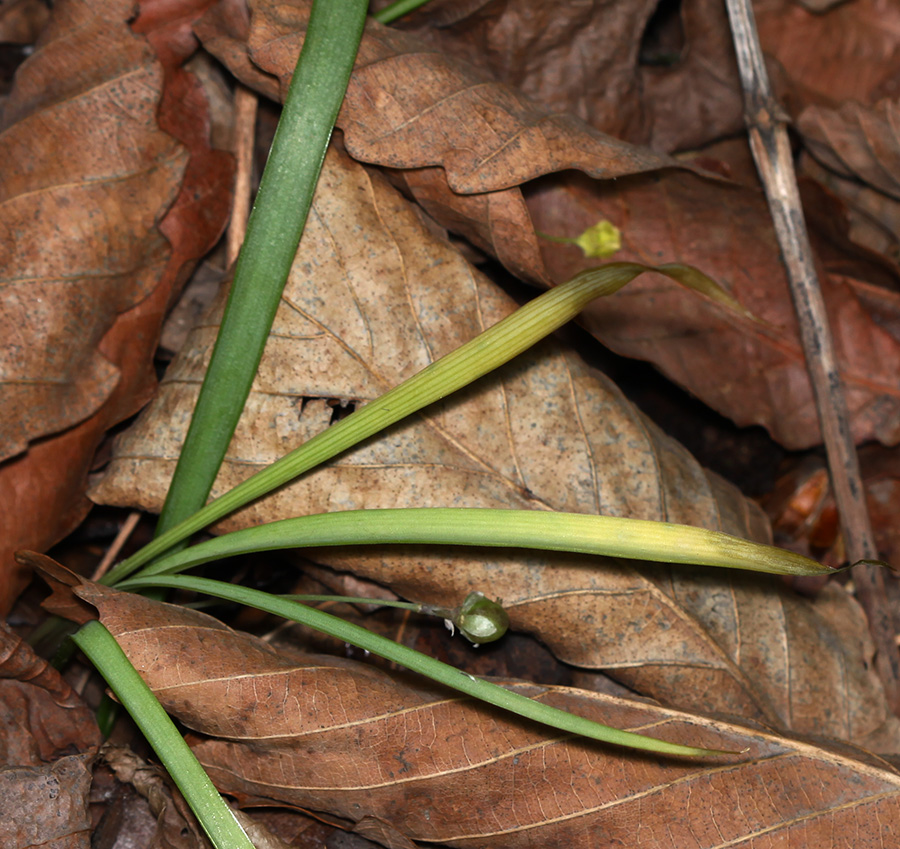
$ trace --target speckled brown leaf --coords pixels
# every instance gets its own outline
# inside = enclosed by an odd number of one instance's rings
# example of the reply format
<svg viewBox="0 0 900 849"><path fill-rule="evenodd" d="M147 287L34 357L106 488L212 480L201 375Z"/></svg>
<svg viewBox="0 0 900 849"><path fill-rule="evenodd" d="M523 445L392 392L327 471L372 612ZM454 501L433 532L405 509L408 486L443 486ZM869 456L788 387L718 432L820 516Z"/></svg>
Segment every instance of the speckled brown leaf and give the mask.
<svg viewBox="0 0 900 849"><path fill-rule="evenodd" d="M830 603L858 630L854 645L843 643L812 605L780 590L776 580L534 553L369 550L350 554L331 550L317 555L324 561L387 584L406 597L449 604L476 587L503 598L516 628L537 634L560 658L578 665L608 669L630 686L672 704L738 714L796 729L822 731L895 749L896 720L889 720L877 684L865 668L860 614L840 589ZM726 482L702 470L686 451L637 412L608 380L557 343L538 346L481 383L256 503L221 524L220 531L308 512L394 506L486 506L599 513L681 522L759 537L768 534L757 509ZM253 390L213 492L221 492L323 428L343 404L369 401L511 312L515 304L424 226L411 206L374 174L333 150L326 162L310 219ZM101 502L160 510L220 317L221 304L200 322L138 425L118 440L110 470L91 496ZM702 299L685 291L684 300L699 306Z"/></svg>
<svg viewBox="0 0 900 849"><path fill-rule="evenodd" d="M206 100L195 78L179 67L193 48L189 29L150 33L155 50L128 28L134 4L109 0L101 4L59 2L36 50L19 71L3 114L0 156L5 168L0 200L0 414L0 497L5 509L0 512L0 612L8 610L27 576L13 570L12 552L21 547L45 549L74 528L90 506L83 493L94 451L107 428L138 410L154 391L152 357L166 308L198 257L205 253L220 234L230 209L231 156L210 148ZM142 3L144 13L158 12L158 2Z"/></svg>
<svg viewBox="0 0 900 849"><path fill-rule="evenodd" d="M332 813L355 822L374 816L415 840L437 841L455 847L519 849L553 846L604 849L615 846L676 847L752 846L765 849L790 845L856 849L891 845L900 830L900 776L884 763L736 725L581 690L506 682L515 691L597 720L674 740L744 753L705 761L667 760L558 736L417 679L395 677L360 663L317 655L283 656L258 638L232 631L206 615L85 583L74 592L98 608L99 614L165 707L201 736L191 738L194 750L221 790L241 796L263 797Z"/></svg>
<svg viewBox="0 0 900 849"><path fill-rule="evenodd" d="M29 441L85 420L107 399L118 381L118 370L96 349L116 317L150 294L168 259L169 247L155 225L174 198L188 158L185 149L157 126L156 109L162 84L162 70L147 44L129 32L125 20L133 6L128 2L112 2L89 11L81 3L60 4L34 55L21 67L3 114L0 157L5 163L2 199L2 368L4 408L0 438L0 457L5 458L23 451Z"/></svg>
<svg viewBox="0 0 900 849"><path fill-rule="evenodd" d="M480 72L417 42L413 35L373 25L367 28L358 65L338 122L345 133L348 152L358 159L399 170L394 176L435 219L494 256L522 280L560 283L582 264L580 250L540 241L534 230L573 237L605 216L622 229L629 249L621 257L692 263L715 277L751 309L762 302L770 328L734 319L708 304L675 305L674 285L647 280L603 305L586 309L584 323L602 342L622 354L648 360L711 407L740 424L762 424L786 447L800 449L822 441L789 293L767 207L757 189L730 186L678 170L624 177L664 167L669 161L620 142L613 143L574 119L549 114L506 87L483 82ZM850 400L856 440L900 440L900 346L886 336L845 287L826 281L825 287ZM199 32L206 45L252 85L263 71L276 76L283 91L293 66L299 29L305 28L306 4L298 0L291 4L256 3L248 30L208 19ZM639 303L639 326L635 329L635 303ZM662 297L643 297L650 290Z"/></svg>

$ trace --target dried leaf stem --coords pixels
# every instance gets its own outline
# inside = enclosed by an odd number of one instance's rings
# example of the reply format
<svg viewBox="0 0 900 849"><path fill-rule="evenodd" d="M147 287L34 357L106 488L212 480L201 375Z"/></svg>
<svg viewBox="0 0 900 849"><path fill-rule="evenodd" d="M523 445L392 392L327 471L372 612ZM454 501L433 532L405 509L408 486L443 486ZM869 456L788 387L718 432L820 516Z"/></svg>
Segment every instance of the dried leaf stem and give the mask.
<svg viewBox="0 0 900 849"><path fill-rule="evenodd" d="M726 0L745 97L745 115L752 151L764 186L787 270L829 465L830 474L847 554L851 561L876 560L877 556L856 450L849 423L849 416L824 302L818 282L800 200L786 126L787 117L773 96L760 47L750 0ZM900 712L900 654L894 641L894 629L886 602L883 572L876 564L864 563L853 571L857 597L866 611L877 651L876 664L893 711Z"/></svg>
<svg viewBox="0 0 900 849"><path fill-rule="evenodd" d="M226 238L226 264L230 267L237 258L245 239L252 195L253 158L258 104L258 94L238 82L234 95L234 134L232 149L236 162L234 200Z"/></svg>

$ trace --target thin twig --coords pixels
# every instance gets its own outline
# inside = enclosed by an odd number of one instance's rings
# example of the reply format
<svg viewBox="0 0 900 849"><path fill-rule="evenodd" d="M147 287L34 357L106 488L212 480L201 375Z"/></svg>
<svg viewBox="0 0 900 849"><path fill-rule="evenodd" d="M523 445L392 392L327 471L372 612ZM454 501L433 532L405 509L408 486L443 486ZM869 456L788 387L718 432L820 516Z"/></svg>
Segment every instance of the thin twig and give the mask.
<svg viewBox="0 0 900 849"><path fill-rule="evenodd" d="M244 239L249 215L252 190L253 159L258 98L254 91L238 83L234 98L235 107L233 152L236 160L235 195L226 241L226 261L228 268L235 262Z"/></svg>
<svg viewBox="0 0 900 849"><path fill-rule="evenodd" d="M744 92L746 121L751 147L765 190L789 278L803 346L828 459L830 475L848 558L852 561L877 559L877 555L855 446L849 424L849 416L824 303L814 265L801 205L786 127L787 116L774 98L763 60L750 0L726 0ZM900 711L900 654L896 647L890 613L885 603L884 577L880 567L865 563L854 570L856 594L867 615L876 650L876 667L884 684L888 701L895 713Z"/></svg>
<svg viewBox="0 0 900 849"><path fill-rule="evenodd" d="M122 548L135 529L142 515L141 511L132 511L124 521L116 537L91 577L91 581L99 581L116 560Z"/></svg>

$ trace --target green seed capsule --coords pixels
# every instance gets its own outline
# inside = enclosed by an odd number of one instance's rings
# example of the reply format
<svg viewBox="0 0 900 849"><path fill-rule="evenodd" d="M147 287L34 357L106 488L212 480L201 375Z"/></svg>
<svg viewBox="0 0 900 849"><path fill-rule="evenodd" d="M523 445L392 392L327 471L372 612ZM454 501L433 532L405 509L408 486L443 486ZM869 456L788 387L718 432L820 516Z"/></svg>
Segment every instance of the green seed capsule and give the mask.
<svg viewBox="0 0 900 849"><path fill-rule="evenodd" d="M509 618L507 613L499 603L488 598L482 592L476 591L469 594L464 601L453 621L463 635L476 645L494 641L502 637L507 631L509 624Z"/></svg>

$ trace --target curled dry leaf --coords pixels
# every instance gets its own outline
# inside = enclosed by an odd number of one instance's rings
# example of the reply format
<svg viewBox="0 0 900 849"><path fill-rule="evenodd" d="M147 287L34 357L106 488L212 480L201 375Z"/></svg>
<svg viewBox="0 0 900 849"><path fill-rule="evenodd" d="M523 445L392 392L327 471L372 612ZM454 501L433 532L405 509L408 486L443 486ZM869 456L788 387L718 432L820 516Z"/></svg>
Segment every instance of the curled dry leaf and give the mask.
<svg viewBox="0 0 900 849"><path fill-rule="evenodd" d="M601 131L636 144L646 144L658 151L671 151L700 146L744 128L742 97L725 6L716 0L688 0L668 8L654 0L608 2L600 9L586 5L539 3L528 0L472 4L469 10L454 1L437 6L433 0L417 14L402 18L393 25L414 33L426 44L480 68L500 82L515 87L551 112L569 112Z"/></svg>
<svg viewBox="0 0 900 849"><path fill-rule="evenodd" d="M799 117L797 127L816 162L805 156L802 162L804 171L825 185L846 203L849 234L853 241L884 253L895 262L900 258L898 243L900 231L900 101L885 99L870 107L850 100L836 109L817 106L808 107Z"/></svg>
<svg viewBox="0 0 900 849"><path fill-rule="evenodd" d="M317 559L389 585L403 597L451 607L474 588L504 600L513 628L537 634L563 661L607 670L636 690L673 704L752 717L784 728L823 732L897 751L897 721L889 717L875 679L865 668L862 615L840 588L834 588L834 605L858 636L844 645L813 605L782 591L773 578L523 552L379 549L349 552L318 551ZM610 382L561 345L546 342L479 383L266 497L221 523L221 531L309 513L360 508L424 506L508 507L608 514L691 524L763 539L769 531L757 508L724 481L700 468L687 452L636 411ZM323 429L344 405L364 404L513 311L514 303L423 225L414 208L376 175L332 149L325 164L313 208L257 377L213 493L218 494ZM221 315L221 302L197 326L162 383L160 394L133 429L118 440L110 470L91 496L104 503L160 510ZM684 291L685 300L700 305L701 297Z"/></svg>
<svg viewBox="0 0 900 849"><path fill-rule="evenodd" d="M3 387L0 426L0 499L6 508L0 515L0 587L0 611L9 609L27 575L10 573L13 551L21 547L45 549L76 526L90 507L82 492L96 446L107 428L133 413L151 396L155 383L151 361L165 310L192 265L217 239L228 215L232 166L228 155L209 149L206 101L194 77L178 68L190 46L173 55L168 39L183 46L183 34L175 30L155 37L156 52L127 26L135 8L129 1L107 0L97 3L58 2L34 54L20 68L2 116L0 150L5 175L0 196L0 383Z"/></svg>
<svg viewBox="0 0 900 849"><path fill-rule="evenodd" d="M758 191L708 180L684 170L638 175L676 164L672 160L606 137L569 116L551 115L511 89L486 79L483 73L421 44L413 35L372 24L367 27L356 68L339 120L349 153L357 159L394 169L393 175L436 220L499 259L515 276L544 285L561 282L584 265L579 250L540 241L534 230L572 237L606 217L622 231L627 250L615 258L678 262L698 266L772 326L740 321L705 303L677 306L676 286L648 277L627 291L585 311L583 322L604 344L622 354L654 362L668 376L739 425L762 424L784 446L797 450L820 443L821 436L790 294L765 201ZM824 282L857 441L900 441L900 345L885 333L840 281ZM205 45L251 85L263 78L266 91L273 94L270 73L286 88L306 22L308 3L293 0L293 4L255 3L249 26L207 16L198 31Z"/></svg>
<svg viewBox="0 0 900 849"><path fill-rule="evenodd" d="M636 834L645 847L753 845L762 849L787 845L827 845L831 849L883 845L900 829L900 776L885 764L736 725L581 690L507 682L510 689L597 720L664 737L743 753L704 761L681 761L647 757L554 734L417 681L400 680L360 663L323 656L289 657L277 654L265 641L231 630L203 613L162 604L85 582L74 591L91 604L165 707L202 737L192 739L193 749L222 791L320 810L357 822L373 816L415 840L437 841L452 846L514 849L542 846L603 847L634 844ZM714 807L695 802L714 798Z"/></svg>
<svg viewBox="0 0 900 849"><path fill-rule="evenodd" d="M843 177L855 177L886 194L900 200L900 101L884 100L870 107L849 100L835 110L811 105L798 119L798 127L810 152L826 166Z"/></svg>
<svg viewBox="0 0 900 849"><path fill-rule="evenodd" d="M100 734L92 713L56 670L5 625L0 622L0 845L7 847L53 846L62 849L87 849L90 844L90 817L88 797L91 781L91 764L100 745Z"/></svg>
<svg viewBox="0 0 900 849"><path fill-rule="evenodd" d="M460 6L459 2L430 3L416 14L399 19L393 26L414 34L429 47L478 67L497 81L516 88L552 112L568 112L605 133L637 143L647 142L652 119L643 101L638 63L640 38L657 5L656 0L620 0L606 5L602 11L588 5L539 3L524 0L509 2L485 2Z"/></svg>

